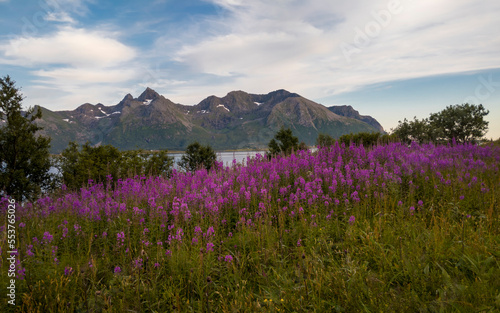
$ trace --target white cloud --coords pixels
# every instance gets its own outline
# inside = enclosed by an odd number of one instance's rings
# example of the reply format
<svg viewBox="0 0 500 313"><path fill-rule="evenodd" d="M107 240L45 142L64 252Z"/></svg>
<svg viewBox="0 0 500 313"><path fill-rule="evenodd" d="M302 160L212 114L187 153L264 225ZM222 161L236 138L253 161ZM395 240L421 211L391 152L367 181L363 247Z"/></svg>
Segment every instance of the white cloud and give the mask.
<svg viewBox="0 0 500 313"><path fill-rule="evenodd" d="M253 93L266 93L274 89L284 88L312 99L326 98L331 95L358 89L368 85L390 81L500 67L500 38L496 33L499 28L500 2L493 0L478 1L462 0L358 0L352 1L330 0L251 0L205 0L219 7L219 14L205 17L198 15L187 24L156 21L138 19L131 21L127 34L114 33L109 31L98 31L79 28L78 16L89 14L86 0L46 0L52 9L46 13L46 20L64 24L57 32L36 37L20 37L9 42L0 42L0 63L27 67L36 78L37 87L24 88L28 96L28 101L35 100L42 105L65 104L73 107L87 101L114 104L128 92L137 93L148 85L177 103L194 104L211 94L222 96L231 90L241 89ZM131 48L118 39L126 34L132 40L145 31L164 34L152 49ZM341 48L344 43L357 49L346 58ZM119 25L107 25L107 29L117 29ZM166 12L165 21L171 18ZM398 12L386 15L390 10Z"/></svg>
<svg viewBox="0 0 500 313"><path fill-rule="evenodd" d="M75 24L77 22L66 12L48 12L46 17L45 18L46 21L54 22L67 23L71 24Z"/></svg>
<svg viewBox="0 0 500 313"><path fill-rule="evenodd" d="M424 0L419 2L407 0L363 0L350 2L325 0L299 1L266 1L212 0L213 3L225 9L225 13L211 20L213 33L206 31L202 40L182 46L177 50L174 59L190 66L192 71L235 78L221 85L211 87L216 92L238 88L247 88L264 92L278 88L287 88L314 98L353 90L369 84L441 74L500 67L500 39L495 32L499 27L500 2L494 1L471 2L464 0ZM356 49L354 53L343 53L341 44L347 44Z"/></svg>
<svg viewBox="0 0 500 313"><path fill-rule="evenodd" d="M137 53L135 49L121 43L117 38L120 34L101 31L94 31L66 26L61 28L55 33L37 37L19 37L0 44L0 63L27 68L33 77L34 86L29 85L23 88L27 96L26 105L38 104L53 109L69 109L86 102L95 101L99 102L114 101L126 94L123 85L136 78L140 71L140 67L135 60ZM63 16L53 18L65 18Z"/></svg>
<svg viewBox="0 0 500 313"><path fill-rule="evenodd" d="M74 84L79 84L112 83L118 83L130 80L135 77L136 73L135 69L111 69L89 68L58 68L60 69L34 71L32 74L38 77L49 79L49 81L58 85L62 85L66 82L71 82Z"/></svg>
<svg viewBox="0 0 500 313"><path fill-rule="evenodd" d="M26 66L27 65L40 65L61 64L75 66L99 66L103 67L116 65L134 58L136 54L133 49L121 43L106 33L91 31L69 27L64 27L56 33L43 37L21 37L11 40L9 44L0 45L0 49L11 64Z"/></svg>

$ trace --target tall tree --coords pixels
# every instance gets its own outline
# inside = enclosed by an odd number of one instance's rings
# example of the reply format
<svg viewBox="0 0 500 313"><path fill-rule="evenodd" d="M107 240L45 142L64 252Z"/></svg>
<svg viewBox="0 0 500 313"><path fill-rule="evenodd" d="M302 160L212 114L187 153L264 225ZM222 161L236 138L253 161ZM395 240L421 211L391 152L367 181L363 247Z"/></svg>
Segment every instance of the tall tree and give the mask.
<svg viewBox="0 0 500 313"><path fill-rule="evenodd" d="M488 121L484 121L484 117L490 112L484 108L482 104L476 105L466 104L449 106L440 112L431 114L429 119L431 128L437 130L438 139L446 141L450 141L454 139L458 142L465 142L476 141L482 138L485 134L488 128Z"/></svg>
<svg viewBox="0 0 500 313"><path fill-rule="evenodd" d="M428 119L424 119L420 120L415 117L413 121L410 121L405 118L403 122L399 121L398 126L393 130L393 134L402 141L406 143L410 143L413 141L421 143L426 142L434 141L436 138L436 134L437 130L431 127Z"/></svg>
<svg viewBox="0 0 500 313"><path fill-rule="evenodd" d="M51 178L49 171L51 166L49 150L50 146L50 139L36 134L41 128L34 121L42 117L40 108L31 107L23 113L21 105L23 97L19 90L15 87L15 83L9 76L0 79L0 119L4 121L0 129L0 180L1 194L11 196L20 201L28 199L33 200L50 186Z"/></svg>
<svg viewBox="0 0 500 313"><path fill-rule="evenodd" d="M209 145L204 146L197 142L195 142L187 146L184 156L183 155L178 165L188 171L193 171L193 172L201 167L205 167L209 171L215 163L217 157L215 152L211 146Z"/></svg>
<svg viewBox="0 0 500 313"><path fill-rule="evenodd" d="M299 149L299 142L298 137L294 136L290 128L286 129L282 127L275 135L273 139L269 142L268 146L270 155L274 155L283 153L283 154L287 155Z"/></svg>
<svg viewBox="0 0 500 313"><path fill-rule="evenodd" d="M331 146L335 144L335 139L329 135L328 134L320 133L317 138L316 141L316 146L318 147L322 147Z"/></svg>
<svg viewBox="0 0 500 313"><path fill-rule="evenodd" d="M409 142L413 141L424 142L432 141L439 142L448 142L454 139L458 142L467 142L476 141L482 138L485 134L488 128L488 122L483 119L490 112L481 105L466 104L449 106L445 109L437 113L431 113L429 118L419 120L415 118L413 121L404 120L402 123L400 120L398 125L392 133L405 142Z"/></svg>

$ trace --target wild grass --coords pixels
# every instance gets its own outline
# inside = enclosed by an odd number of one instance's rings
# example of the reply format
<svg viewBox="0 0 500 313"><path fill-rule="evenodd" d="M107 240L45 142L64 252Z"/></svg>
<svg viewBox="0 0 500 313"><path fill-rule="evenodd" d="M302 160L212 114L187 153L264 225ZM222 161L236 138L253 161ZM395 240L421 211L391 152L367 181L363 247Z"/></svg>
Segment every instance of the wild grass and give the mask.
<svg viewBox="0 0 500 313"><path fill-rule="evenodd" d="M17 209L19 254L16 311L23 312L500 312L500 173L500 151L499 147L464 145L447 146L390 144L371 148L334 146L314 152L302 151L289 157L248 159L245 165L239 164L209 172L201 170L193 174L174 172L171 178L139 177L86 187L78 191L62 190L57 194ZM1 286L7 285L6 239L4 230L1 239ZM12 309L3 299L0 308L2 312Z"/></svg>

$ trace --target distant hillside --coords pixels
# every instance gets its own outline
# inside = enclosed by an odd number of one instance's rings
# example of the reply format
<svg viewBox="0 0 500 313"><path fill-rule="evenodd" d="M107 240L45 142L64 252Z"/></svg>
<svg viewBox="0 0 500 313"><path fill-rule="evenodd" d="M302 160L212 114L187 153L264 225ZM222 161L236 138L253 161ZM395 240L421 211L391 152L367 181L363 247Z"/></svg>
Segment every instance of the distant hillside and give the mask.
<svg viewBox="0 0 500 313"><path fill-rule="evenodd" d="M42 134L52 137L52 153L59 153L66 147L69 141L84 143L88 141L93 145L104 144L111 144L123 150L140 148L145 149L155 149L184 150L188 144L196 140L202 143L208 143L218 150L235 149L253 149L266 147L269 141L281 126L290 127L299 139L309 145L314 145L319 132L329 134L335 138L347 133L384 131L379 122L368 116L362 116L350 107L327 107L285 90L278 90L264 95L250 94L243 91L233 91L221 98L212 95L193 107L175 103L148 88L136 99L128 93L117 105L111 106L85 103L73 111L51 111L42 107L43 118L38 123L44 127Z"/></svg>
<svg viewBox="0 0 500 313"><path fill-rule="evenodd" d="M340 106L332 106L327 108L334 113L342 116L356 119L364 122L374 127L380 132L384 132L384 130L380 123L375 119L373 117L369 116L360 115L359 112L353 109L352 106L344 105Z"/></svg>

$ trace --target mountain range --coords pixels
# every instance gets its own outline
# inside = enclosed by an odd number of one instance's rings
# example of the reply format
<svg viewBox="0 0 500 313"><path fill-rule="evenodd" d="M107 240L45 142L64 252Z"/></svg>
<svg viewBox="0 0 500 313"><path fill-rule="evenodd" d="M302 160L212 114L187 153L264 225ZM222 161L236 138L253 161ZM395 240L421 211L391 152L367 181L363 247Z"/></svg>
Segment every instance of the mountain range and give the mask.
<svg viewBox="0 0 500 313"><path fill-rule="evenodd" d="M361 115L350 106L335 106L327 107L285 90L278 90L263 95L247 93L243 91L233 91L221 98L212 95L194 106L183 105L173 102L148 87L137 99L128 93L117 105L109 106L86 103L71 111L52 111L42 107L42 118L36 122L43 127L41 134L52 137L51 152L59 153L67 147L69 141L75 141L81 144L89 141L93 145L110 144L122 150L135 149L157 149L184 150L186 146L195 141L205 144L210 144L215 150L243 149L256 149L265 148L270 140L281 126L290 127L299 140L313 146L319 133L328 134L335 138L344 134L360 132L384 132L382 127L373 117Z"/></svg>

